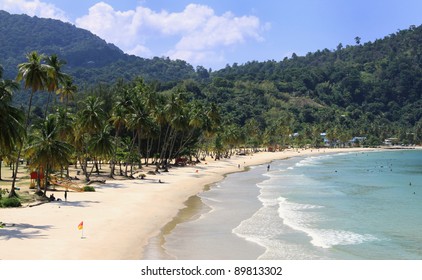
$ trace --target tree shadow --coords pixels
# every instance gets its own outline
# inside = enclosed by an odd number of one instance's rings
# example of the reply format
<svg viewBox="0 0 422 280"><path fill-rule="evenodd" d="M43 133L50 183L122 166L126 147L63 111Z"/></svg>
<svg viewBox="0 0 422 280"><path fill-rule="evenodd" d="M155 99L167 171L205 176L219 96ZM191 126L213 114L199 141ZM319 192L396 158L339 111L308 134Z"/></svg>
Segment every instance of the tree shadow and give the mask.
<svg viewBox="0 0 422 280"><path fill-rule="evenodd" d="M62 206L64 207L68 206L77 207L89 207L91 203L92 204L96 204L101 202L97 201L87 201L89 200L83 201L71 201L67 200L69 201L51 202L57 204L58 206Z"/></svg>
<svg viewBox="0 0 422 280"><path fill-rule="evenodd" d="M7 222L5 227L0 229L0 240L4 240L19 239L23 240L25 239L42 238L46 238L46 235L41 233L43 229L44 230L47 230L53 227L50 225L39 226L28 224L7 224Z"/></svg>
<svg viewBox="0 0 422 280"><path fill-rule="evenodd" d="M120 189L127 188L127 186L123 184L111 183L105 183L107 184L103 184L94 186L95 189Z"/></svg>

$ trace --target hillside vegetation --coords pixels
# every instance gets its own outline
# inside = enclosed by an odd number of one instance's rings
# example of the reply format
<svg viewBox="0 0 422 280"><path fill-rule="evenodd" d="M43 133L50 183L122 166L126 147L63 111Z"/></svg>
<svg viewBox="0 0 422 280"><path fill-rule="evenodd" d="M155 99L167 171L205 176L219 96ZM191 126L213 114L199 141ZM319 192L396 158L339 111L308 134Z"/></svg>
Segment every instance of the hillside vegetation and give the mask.
<svg viewBox="0 0 422 280"><path fill-rule="evenodd" d="M265 119L261 122L269 124L274 121L274 115L286 112L293 115L296 124L293 130L300 130L308 125L318 126L323 130L335 129L355 135L376 135L380 140L389 137L396 137L412 139L416 137L420 141L415 132L420 133L422 113L422 27L411 26L409 29L400 31L373 42L343 47L340 43L336 50L319 50L302 57L293 54L292 58L281 61L249 62L243 65L235 64L213 73L211 85L207 86L211 98L225 105L226 111L243 124L248 118ZM239 108L236 104L242 104L242 109Z"/></svg>
<svg viewBox="0 0 422 280"><path fill-rule="evenodd" d="M102 83L109 83L120 78L131 79L141 74L147 82L156 80L165 82L190 78L194 73L193 67L184 61L165 58L146 59L126 54L114 45L110 44L88 31L78 28L73 25L56 20L33 17L25 15L12 15L4 11L0 11L0 62L3 66L6 78L14 78L17 73L17 65L25 60L25 55L33 50L50 55L55 54L67 62L64 70L71 75L78 85Z"/></svg>
<svg viewBox="0 0 422 280"><path fill-rule="evenodd" d="M117 48L87 31L59 21L19 15L12 15L0 11L0 62L4 69L4 78L16 78L17 65L25 61L25 54L33 50L49 55L56 54L68 63L61 69L72 77L79 89L75 96L75 100L68 105L71 110L78 110L78 104L88 96L100 97L105 112L112 115L115 100L121 97L122 89L127 90L139 82L138 76L147 84L148 90L165 97L177 96L187 104L199 103L216 106L219 112L220 130L214 137L214 145L222 144L226 138L226 145L274 146L279 145L322 145L321 133L326 132L326 138L336 145L346 145L353 136L366 137L366 145L377 145L387 138L392 137L405 144L422 143L422 27L411 26L408 30L402 30L375 41L362 44L357 40L355 46L344 46L340 43L335 50L324 49L302 56L294 55L281 61L249 62L242 65L234 64L217 71L212 71L199 66L195 69L184 61L161 58L146 59L127 55ZM35 104L34 113L42 119L47 92L34 95ZM15 104L26 104L27 94L14 94ZM49 111L54 113L55 107L50 106ZM54 104L59 107L57 99Z"/></svg>

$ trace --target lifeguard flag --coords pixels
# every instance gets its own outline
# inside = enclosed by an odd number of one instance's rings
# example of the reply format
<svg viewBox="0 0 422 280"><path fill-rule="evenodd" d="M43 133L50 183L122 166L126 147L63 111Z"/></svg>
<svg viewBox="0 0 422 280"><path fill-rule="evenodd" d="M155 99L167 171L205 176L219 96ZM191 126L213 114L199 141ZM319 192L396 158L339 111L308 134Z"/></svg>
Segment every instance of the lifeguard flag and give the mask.
<svg viewBox="0 0 422 280"><path fill-rule="evenodd" d="M83 222L82 220L78 226L78 230L83 230Z"/></svg>

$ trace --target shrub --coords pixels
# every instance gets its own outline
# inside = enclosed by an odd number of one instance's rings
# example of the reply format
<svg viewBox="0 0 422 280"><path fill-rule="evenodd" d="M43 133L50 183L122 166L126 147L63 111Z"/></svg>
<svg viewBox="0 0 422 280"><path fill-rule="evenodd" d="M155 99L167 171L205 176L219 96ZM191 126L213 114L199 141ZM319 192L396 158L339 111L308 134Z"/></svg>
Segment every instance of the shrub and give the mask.
<svg viewBox="0 0 422 280"><path fill-rule="evenodd" d="M3 195L6 195L4 194L8 193L8 191L9 190L0 188L0 201L2 199Z"/></svg>
<svg viewBox="0 0 422 280"><path fill-rule="evenodd" d="M83 189L84 192L95 192L95 188L91 186L84 186Z"/></svg>
<svg viewBox="0 0 422 280"><path fill-rule="evenodd" d="M12 198L3 198L0 202L0 206L3 207L20 207L21 205L21 203L19 199L14 197Z"/></svg>

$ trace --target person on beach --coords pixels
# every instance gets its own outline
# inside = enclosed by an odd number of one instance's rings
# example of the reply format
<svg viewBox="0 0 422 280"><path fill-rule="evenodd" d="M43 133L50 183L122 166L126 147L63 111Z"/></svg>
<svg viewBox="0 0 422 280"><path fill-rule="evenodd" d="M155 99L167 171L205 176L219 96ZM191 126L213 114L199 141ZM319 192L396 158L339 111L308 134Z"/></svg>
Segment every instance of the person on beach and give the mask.
<svg viewBox="0 0 422 280"><path fill-rule="evenodd" d="M66 188L64 195L65 201L67 201L67 195L68 191Z"/></svg>
<svg viewBox="0 0 422 280"><path fill-rule="evenodd" d="M271 170L270 169L270 165L267 166L267 171Z"/></svg>

